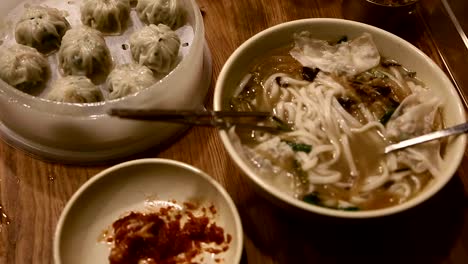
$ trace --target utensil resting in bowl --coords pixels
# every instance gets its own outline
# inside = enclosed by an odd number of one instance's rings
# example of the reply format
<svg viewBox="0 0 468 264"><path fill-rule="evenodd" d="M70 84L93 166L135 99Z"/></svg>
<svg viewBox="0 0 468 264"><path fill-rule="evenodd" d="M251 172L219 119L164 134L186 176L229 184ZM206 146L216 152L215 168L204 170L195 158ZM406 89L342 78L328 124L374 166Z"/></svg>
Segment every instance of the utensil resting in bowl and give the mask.
<svg viewBox="0 0 468 264"><path fill-rule="evenodd" d="M262 131L267 131L273 133L281 131L288 131L292 129L288 125L280 119L274 116L269 112L256 112L217 111L207 110L197 111L183 110L142 109L113 108L108 111L109 115L127 119L131 119L147 121L155 121L173 123L178 123L191 125L216 127L222 129L227 129L234 126L237 127Z"/></svg>

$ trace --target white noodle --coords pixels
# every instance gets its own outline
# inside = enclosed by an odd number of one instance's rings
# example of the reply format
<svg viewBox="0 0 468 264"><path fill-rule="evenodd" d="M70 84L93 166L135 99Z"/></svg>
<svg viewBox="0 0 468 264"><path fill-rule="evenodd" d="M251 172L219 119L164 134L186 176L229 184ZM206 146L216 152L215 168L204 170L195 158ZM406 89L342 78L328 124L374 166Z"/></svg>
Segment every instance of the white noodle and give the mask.
<svg viewBox="0 0 468 264"><path fill-rule="evenodd" d="M308 179L310 183L315 184L329 184L334 183L340 180L341 178L341 174L340 172L320 171L309 171L308 174Z"/></svg>
<svg viewBox="0 0 468 264"><path fill-rule="evenodd" d="M405 171L399 172L395 172L391 174L390 179L394 181L400 181L404 178L412 174L413 172L411 170L407 170Z"/></svg>
<svg viewBox="0 0 468 264"><path fill-rule="evenodd" d="M379 71L379 73L381 73L388 77L390 79L403 89L405 89L405 85L399 80L391 74L388 73L383 71Z"/></svg>
<svg viewBox="0 0 468 264"><path fill-rule="evenodd" d="M406 91L410 90L409 89L407 82L404 79L399 70L395 67L390 67L390 70L398 81L400 81L397 83L405 89L405 91Z"/></svg>
<svg viewBox="0 0 468 264"><path fill-rule="evenodd" d="M371 129L376 128L380 131L385 131L385 127L379 122L375 121L371 122L370 122L363 126L359 128L355 128L351 129L351 131L357 133L361 133L369 131Z"/></svg>
<svg viewBox="0 0 468 264"><path fill-rule="evenodd" d="M340 116L353 127L360 127L361 125L361 123L357 120L343 108L335 98L332 102L332 103L335 108L339 113Z"/></svg>
<svg viewBox="0 0 468 264"><path fill-rule="evenodd" d="M398 182L389 187L389 192L390 192L401 197L400 200L400 202L406 201L411 195L412 193L411 186L406 182Z"/></svg>
<svg viewBox="0 0 468 264"><path fill-rule="evenodd" d="M351 202L355 204L359 204L364 203L368 201L369 200L360 196L352 196L350 199Z"/></svg>
<svg viewBox="0 0 468 264"><path fill-rule="evenodd" d="M359 177L359 173L358 171L352 155L349 143L347 136L343 134L341 138L342 148L343 146L343 151L344 155L349 167L351 176L357 177L358 175Z"/></svg>
<svg viewBox="0 0 468 264"><path fill-rule="evenodd" d="M345 190L354 188L360 193L351 195L348 200L325 197L324 203L330 206L337 206L347 207L368 202L373 196L373 191L382 189L387 182L392 184L387 190L391 193L400 197L400 201L404 201L423 188L423 183L418 174L428 172L435 176L440 172L437 164L432 164L428 156L417 149L409 148L401 152L388 154L380 161L378 171L362 172L356 159L357 153L362 157L361 149L352 149L357 143L350 141L365 138L372 142L387 136L388 122L386 127L379 122L377 117L361 102L357 106L364 119L363 124L352 115L339 103L337 96L346 95L346 89L330 75L320 71L314 81L310 82L296 79L284 73L275 73L264 80L261 85L263 89L251 103L272 110L275 115L294 127L293 131L276 134L256 133L254 135L259 144L251 149L249 155L256 166L263 170L262 166L267 166L274 175L283 175L280 177L291 177L291 173L276 164L282 164L286 160L294 161L307 176L308 184L305 189L310 192L316 190L318 185L330 184ZM419 90L424 88L413 83L407 84L397 69L391 68L392 73L381 72L403 89ZM311 151L295 151L289 146L290 142L311 146ZM299 188L297 180L289 183L296 196L300 198L303 187ZM242 81L236 93L240 93L252 77L249 73ZM398 108L392 121L406 110ZM350 177L366 177L361 181L349 181ZM346 165L350 175L343 175L341 168ZM355 137L358 133L362 134L366 136ZM358 182L363 182L361 186L355 186ZM369 155L376 155L379 153L369 153Z"/></svg>
<svg viewBox="0 0 468 264"><path fill-rule="evenodd" d="M383 161L381 164L382 172L383 173L379 176L371 176L367 177L365 184L362 186L361 191L366 192L368 192L378 188L382 186L388 180L390 175L387 167L385 163Z"/></svg>
<svg viewBox="0 0 468 264"><path fill-rule="evenodd" d="M364 104L361 103L358 105L359 109L364 116L366 118L367 122L372 122L376 120L375 116L366 108Z"/></svg>
<svg viewBox="0 0 468 264"><path fill-rule="evenodd" d="M407 148L406 151L412 154L412 156L420 160L425 166L426 170L427 170L433 175L439 175L440 173L439 169L435 166L429 161L427 156L421 153L415 149L413 148Z"/></svg>
<svg viewBox="0 0 468 264"><path fill-rule="evenodd" d="M413 175L409 178L414 182L415 188L416 189L413 191L418 192L420 191L422 186L421 182L419 178Z"/></svg>
<svg viewBox="0 0 468 264"><path fill-rule="evenodd" d="M244 89L250 80L252 76L252 74L247 74L241 81L239 85L237 87L233 94L234 97L238 97Z"/></svg>

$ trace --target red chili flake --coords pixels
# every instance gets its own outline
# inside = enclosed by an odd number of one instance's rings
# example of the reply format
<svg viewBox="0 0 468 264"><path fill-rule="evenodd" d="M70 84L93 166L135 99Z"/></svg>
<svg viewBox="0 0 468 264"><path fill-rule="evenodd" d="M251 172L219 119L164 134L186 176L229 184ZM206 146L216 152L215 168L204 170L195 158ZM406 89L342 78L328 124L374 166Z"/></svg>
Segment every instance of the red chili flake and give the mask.
<svg viewBox="0 0 468 264"><path fill-rule="evenodd" d="M213 206L215 205L211 205L209 208L210 212L214 215L218 212L217 211L215 207Z"/></svg>
<svg viewBox="0 0 468 264"><path fill-rule="evenodd" d="M189 210L194 210L198 209L199 206L198 205L194 203L184 202L183 205Z"/></svg>
<svg viewBox="0 0 468 264"><path fill-rule="evenodd" d="M114 222L112 226L114 232L113 241L113 246L109 258L110 264L136 264L143 260L151 264L168 264L191 263L195 257L204 251L215 253L220 253L225 251L229 248L227 245L232 238L228 234L225 241L224 229L211 222L209 218L205 216L197 217L189 211L186 212L188 216L187 221L182 226L180 213L175 215L175 218L171 218L171 213L175 208L171 206L167 208L162 208L156 213L147 214L132 212L128 215ZM213 243L223 248L209 247L202 250L201 243Z"/></svg>
<svg viewBox="0 0 468 264"><path fill-rule="evenodd" d="M171 206L167 206L169 207L164 207L160 208L159 213L161 215L166 217L168 216L170 211L172 211L173 207Z"/></svg>

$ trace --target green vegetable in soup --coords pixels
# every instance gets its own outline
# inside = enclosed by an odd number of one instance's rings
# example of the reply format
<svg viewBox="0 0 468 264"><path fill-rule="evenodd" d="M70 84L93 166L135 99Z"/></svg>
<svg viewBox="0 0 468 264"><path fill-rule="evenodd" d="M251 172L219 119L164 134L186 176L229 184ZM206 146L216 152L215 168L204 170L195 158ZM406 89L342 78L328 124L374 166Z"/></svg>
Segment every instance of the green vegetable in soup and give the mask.
<svg viewBox="0 0 468 264"><path fill-rule="evenodd" d="M389 121L394 112L395 112L396 108L392 108L390 109L380 118L380 122L384 125Z"/></svg>
<svg viewBox="0 0 468 264"><path fill-rule="evenodd" d="M304 202L315 205L322 206L321 200L317 193L312 192L312 193L305 195L302 199Z"/></svg>
<svg viewBox="0 0 468 264"><path fill-rule="evenodd" d="M331 209L339 210L344 211L358 211L361 209L360 208L356 206L342 207L332 207L324 205L321 198L320 198L318 193L314 192L313 192L304 196L302 199L304 202L315 205Z"/></svg>
<svg viewBox="0 0 468 264"><path fill-rule="evenodd" d="M291 142L292 141L282 141L288 144L292 149L293 151L297 152L301 152L310 153L312 149L312 146L307 144Z"/></svg>
<svg viewBox="0 0 468 264"><path fill-rule="evenodd" d="M344 42L347 42L348 41L348 37L345 35L346 36L342 36L337 42L337 44Z"/></svg>

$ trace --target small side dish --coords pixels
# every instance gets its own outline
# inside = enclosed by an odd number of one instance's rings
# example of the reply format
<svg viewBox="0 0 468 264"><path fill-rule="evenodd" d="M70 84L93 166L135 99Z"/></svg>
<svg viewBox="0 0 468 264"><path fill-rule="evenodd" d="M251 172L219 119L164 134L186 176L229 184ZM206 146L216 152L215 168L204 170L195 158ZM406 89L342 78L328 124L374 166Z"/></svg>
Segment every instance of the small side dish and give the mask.
<svg viewBox="0 0 468 264"><path fill-rule="evenodd" d="M107 169L93 177L78 190L68 202L58 222L54 242L54 264L81 264L85 263L106 264L239 264L242 252L243 235L240 217L232 200L222 186L211 177L198 169L180 162L162 159L143 159L122 163Z"/></svg>

